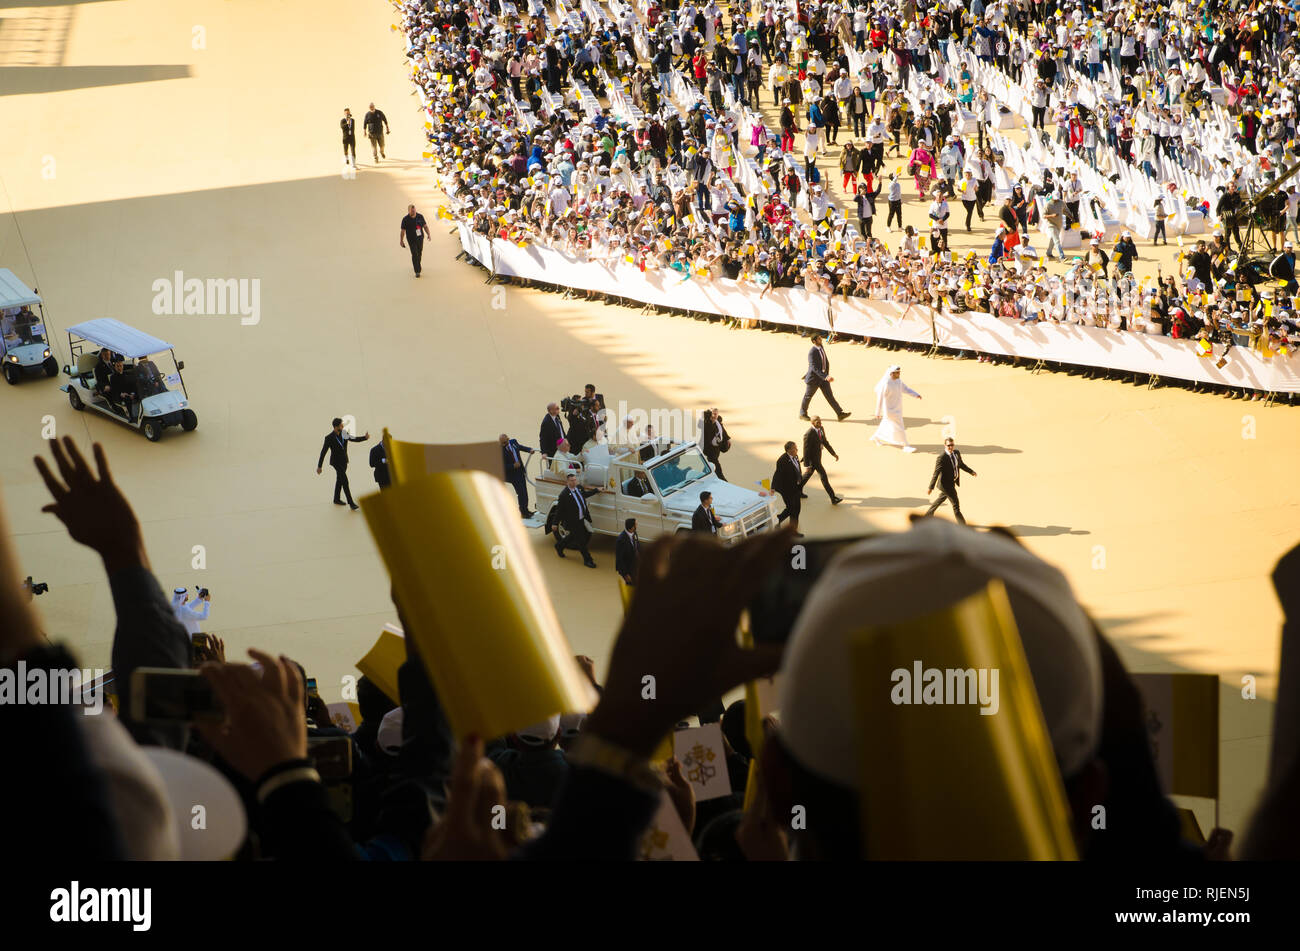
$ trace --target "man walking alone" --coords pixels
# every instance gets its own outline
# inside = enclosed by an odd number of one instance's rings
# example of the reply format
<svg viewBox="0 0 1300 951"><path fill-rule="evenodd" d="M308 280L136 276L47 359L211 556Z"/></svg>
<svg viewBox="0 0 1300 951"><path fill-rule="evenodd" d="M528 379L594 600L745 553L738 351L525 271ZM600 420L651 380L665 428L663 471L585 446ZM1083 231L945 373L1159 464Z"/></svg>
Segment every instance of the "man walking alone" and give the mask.
<svg viewBox="0 0 1300 951"><path fill-rule="evenodd" d="M421 274L421 267L422 247L424 239L428 234L426 222L422 215L417 212L413 204L408 206L408 214L401 220L399 242L402 247L406 247L409 240L410 253L415 275L418 279Z"/></svg>
<svg viewBox="0 0 1300 951"><path fill-rule="evenodd" d="M369 110L364 117L363 126L365 133L370 141L374 155L374 160L377 165L381 157L386 158L385 147L385 133L390 131L385 114L376 108L374 103L370 103Z"/></svg>
<svg viewBox="0 0 1300 951"><path fill-rule="evenodd" d="M355 437L344 431L342 417L332 419L332 431L325 436L318 461L317 474L322 474L324 458L328 452L330 456L330 466L336 470L336 479L333 502L337 505L346 504L340 497L341 492L346 498L346 503L353 511L359 508L352 498L346 472L348 463L347 450L347 442L363 442L369 439L369 432L360 437Z"/></svg>

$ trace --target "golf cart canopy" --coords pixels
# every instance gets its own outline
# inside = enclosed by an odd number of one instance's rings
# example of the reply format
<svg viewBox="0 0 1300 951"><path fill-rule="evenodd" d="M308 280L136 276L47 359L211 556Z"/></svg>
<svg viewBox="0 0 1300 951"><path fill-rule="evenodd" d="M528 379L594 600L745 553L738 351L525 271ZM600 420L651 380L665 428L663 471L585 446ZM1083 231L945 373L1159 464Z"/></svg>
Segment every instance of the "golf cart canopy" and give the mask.
<svg viewBox="0 0 1300 951"><path fill-rule="evenodd" d="M41 303L41 298L37 295L20 280L8 268L0 268L0 310L29 306Z"/></svg>
<svg viewBox="0 0 1300 951"><path fill-rule="evenodd" d="M68 328L68 333L82 338L102 348L107 348L129 359L137 359L173 349L171 344L110 318L101 318L84 322Z"/></svg>

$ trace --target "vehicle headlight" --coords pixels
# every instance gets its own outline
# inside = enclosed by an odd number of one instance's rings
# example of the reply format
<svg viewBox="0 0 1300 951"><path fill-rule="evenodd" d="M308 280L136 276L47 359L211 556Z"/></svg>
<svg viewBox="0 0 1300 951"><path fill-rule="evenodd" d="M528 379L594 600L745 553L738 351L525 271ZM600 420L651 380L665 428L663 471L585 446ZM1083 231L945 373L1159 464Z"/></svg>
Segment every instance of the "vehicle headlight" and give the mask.
<svg viewBox="0 0 1300 951"><path fill-rule="evenodd" d="M18 363L20 358L15 354L9 355L9 360L13 363Z"/></svg>
<svg viewBox="0 0 1300 951"><path fill-rule="evenodd" d="M51 352L49 349L45 349L43 355L44 358L48 358L51 356Z"/></svg>
<svg viewBox="0 0 1300 951"><path fill-rule="evenodd" d="M741 529L741 524L738 520L724 524L719 531L722 536L732 536L739 533Z"/></svg>

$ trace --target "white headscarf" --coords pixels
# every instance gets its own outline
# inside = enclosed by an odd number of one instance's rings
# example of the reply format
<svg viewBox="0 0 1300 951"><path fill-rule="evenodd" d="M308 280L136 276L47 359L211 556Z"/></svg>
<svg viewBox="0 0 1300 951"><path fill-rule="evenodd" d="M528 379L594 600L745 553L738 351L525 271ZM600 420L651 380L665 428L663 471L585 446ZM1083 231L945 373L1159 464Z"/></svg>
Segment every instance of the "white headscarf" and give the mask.
<svg viewBox="0 0 1300 951"><path fill-rule="evenodd" d="M891 374L897 371L901 373L901 367L898 365L891 365L876 385L874 390L877 398L876 416L883 416L885 412L886 395L892 382Z"/></svg>

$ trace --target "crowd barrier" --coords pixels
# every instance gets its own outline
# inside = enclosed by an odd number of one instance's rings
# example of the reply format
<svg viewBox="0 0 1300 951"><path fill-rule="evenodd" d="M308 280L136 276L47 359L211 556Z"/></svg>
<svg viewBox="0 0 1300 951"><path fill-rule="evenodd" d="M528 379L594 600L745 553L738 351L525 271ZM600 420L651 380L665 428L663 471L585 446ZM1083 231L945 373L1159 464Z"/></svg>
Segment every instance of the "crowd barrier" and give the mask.
<svg viewBox="0 0 1300 951"><path fill-rule="evenodd" d="M644 272L626 260L596 261L578 259L554 248L486 238L459 221L457 225L463 251L496 274L592 291L650 305L808 329L991 354L1156 375L1161 377L1276 393L1300 393L1300 354L1266 356L1244 347L1233 347L1223 368L1215 366L1225 348L1215 344L1211 357L1202 357L1195 342L1139 333L1124 333L1087 326L1020 322L981 314L949 315L921 305L813 294L802 288L773 288L763 295L732 280L684 278L676 271L656 269Z"/></svg>

